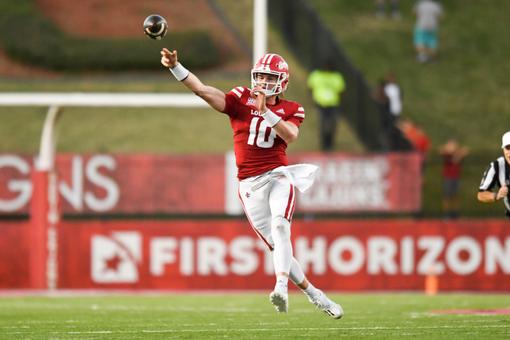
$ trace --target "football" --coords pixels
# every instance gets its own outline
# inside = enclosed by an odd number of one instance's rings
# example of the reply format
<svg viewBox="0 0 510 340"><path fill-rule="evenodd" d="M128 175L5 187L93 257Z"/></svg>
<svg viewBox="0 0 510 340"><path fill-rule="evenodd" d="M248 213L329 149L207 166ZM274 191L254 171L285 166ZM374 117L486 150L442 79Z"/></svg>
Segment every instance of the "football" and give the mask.
<svg viewBox="0 0 510 340"><path fill-rule="evenodd" d="M156 14L152 14L147 17L144 21L143 26L144 32L148 37L152 39L159 40L163 38L167 32L168 28L167 20L161 16Z"/></svg>

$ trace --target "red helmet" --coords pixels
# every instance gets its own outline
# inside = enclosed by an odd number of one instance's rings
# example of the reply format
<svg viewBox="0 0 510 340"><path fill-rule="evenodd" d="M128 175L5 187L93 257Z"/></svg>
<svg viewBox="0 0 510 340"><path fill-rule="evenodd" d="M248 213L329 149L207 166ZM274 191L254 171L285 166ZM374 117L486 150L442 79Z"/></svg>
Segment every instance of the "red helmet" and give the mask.
<svg viewBox="0 0 510 340"><path fill-rule="evenodd" d="M261 84L266 96L277 95L285 91L287 88L289 77L289 70L287 62L278 54L267 53L258 60L251 71L251 82L252 88ZM262 82L257 80L257 74L265 74L276 75L277 77L276 82Z"/></svg>

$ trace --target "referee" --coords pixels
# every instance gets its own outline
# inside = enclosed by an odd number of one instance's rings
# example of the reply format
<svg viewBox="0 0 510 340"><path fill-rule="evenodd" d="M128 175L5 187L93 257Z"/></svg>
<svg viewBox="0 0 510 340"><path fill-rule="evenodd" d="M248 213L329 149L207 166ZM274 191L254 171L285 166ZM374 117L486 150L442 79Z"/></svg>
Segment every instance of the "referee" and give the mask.
<svg viewBox="0 0 510 340"><path fill-rule="evenodd" d="M483 176L477 197L480 202L489 203L495 202L501 200L503 200L506 210L506 215L510 217L509 191L508 187L510 183L510 131L504 134L502 138L502 142L503 156L490 163ZM493 191L496 186L497 191Z"/></svg>

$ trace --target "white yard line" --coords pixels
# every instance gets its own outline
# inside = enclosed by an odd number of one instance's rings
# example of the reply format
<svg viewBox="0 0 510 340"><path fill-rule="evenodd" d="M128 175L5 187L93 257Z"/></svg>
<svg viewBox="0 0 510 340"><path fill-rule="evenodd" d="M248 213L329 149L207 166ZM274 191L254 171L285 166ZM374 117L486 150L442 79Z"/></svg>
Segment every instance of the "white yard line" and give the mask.
<svg viewBox="0 0 510 340"><path fill-rule="evenodd" d="M82 306L78 307L73 304L60 304L23 302L13 302L4 304L4 306L13 309L24 309L28 308L39 309L43 308L50 310L69 310L73 309L82 310L105 311L151 311L174 312L203 312L226 313L260 313L269 312L269 309L258 308L228 307L193 307L175 306L177 307L169 306L152 306L154 307L145 306L105 305L91 304L87 306ZM316 312L312 309L309 313Z"/></svg>
<svg viewBox="0 0 510 340"><path fill-rule="evenodd" d="M241 295L239 296L254 294L269 294L269 290L254 289L242 290L180 290L176 289L172 290L160 289L77 289L59 289L54 291L46 290L18 289L0 289L0 297L29 297L33 296L52 297L90 297L113 296L147 296L151 297L166 296L196 295L200 296L207 295L215 296L229 295ZM291 290L290 294L298 294L299 290Z"/></svg>
<svg viewBox="0 0 510 340"><path fill-rule="evenodd" d="M478 329L510 329L510 324L508 325L478 325L473 327L472 325L458 326L451 325L429 326L417 326L403 327L399 326L393 327L384 326L364 327L311 327L289 328L232 328L210 329L167 329L151 330L129 331L100 330L94 331L52 331L48 334L67 334L71 335L92 334L130 334L149 333L153 334L164 333L221 333L244 332L291 332L318 331L322 332L327 331L344 331L348 330L359 331L408 331L442 329L447 329L458 330L467 329L471 331ZM16 332L5 332L5 334L34 334L40 332L26 331L20 331Z"/></svg>

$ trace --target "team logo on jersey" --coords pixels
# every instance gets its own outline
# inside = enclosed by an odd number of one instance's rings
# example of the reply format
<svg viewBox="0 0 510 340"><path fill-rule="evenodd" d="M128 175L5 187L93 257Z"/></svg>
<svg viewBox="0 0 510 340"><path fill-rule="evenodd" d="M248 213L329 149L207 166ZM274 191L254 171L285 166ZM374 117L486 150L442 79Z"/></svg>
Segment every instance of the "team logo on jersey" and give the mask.
<svg viewBox="0 0 510 340"><path fill-rule="evenodd" d="M246 198L250 198L250 196L251 196L249 192L246 192L245 194Z"/></svg>
<svg viewBox="0 0 510 340"><path fill-rule="evenodd" d="M276 113L283 114L285 114L285 112L283 108L281 108L277 110Z"/></svg>

